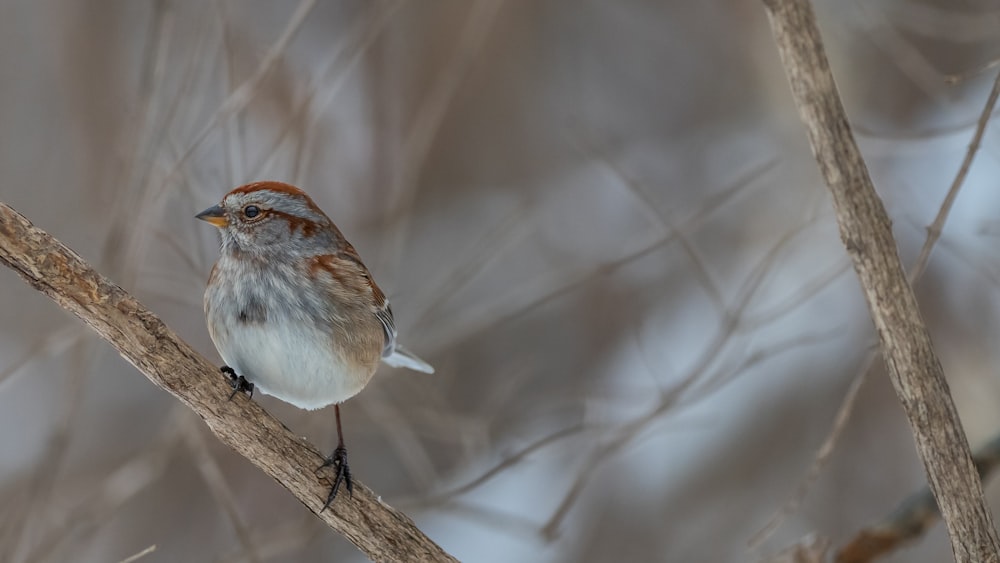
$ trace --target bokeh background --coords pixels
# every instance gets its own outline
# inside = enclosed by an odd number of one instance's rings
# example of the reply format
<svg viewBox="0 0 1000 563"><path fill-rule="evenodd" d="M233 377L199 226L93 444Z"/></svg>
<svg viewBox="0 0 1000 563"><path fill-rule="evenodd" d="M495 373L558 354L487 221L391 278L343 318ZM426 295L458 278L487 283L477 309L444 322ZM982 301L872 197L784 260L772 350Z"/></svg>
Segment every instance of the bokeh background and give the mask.
<svg viewBox="0 0 1000 563"><path fill-rule="evenodd" d="M200 297L218 245L217 233L192 217L236 185L265 178L292 182L309 191L354 243L393 302L402 341L438 368L433 377L385 368L343 411L353 472L464 561L757 561L813 533L839 544L889 511L925 481L907 426L880 362L861 380L875 338L773 46L763 6L756 2L464 1L2 0L0 11L0 197L72 247L160 315L196 348L218 361L204 325ZM362 561L364 557L263 474L215 440L196 417L146 380L79 322L3 270L0 289L0 561L117 562L155 545L140 561ZM819 1L815 3L835 74L873 178L890 211L905 264L912 264L964 155L996 71L982 69L1000 56L999 10L987 1ZM1000 285L1000 131L990 126L917 291L973 446L1000 431ZM853 383L861 383L834 450L797 508L763 542L748 544L803 480ZM332 409L306 413L263 395L254 399L326 451L335 441ZM889 561L942 561L951 553L940 526ZM1000 490L987 484L991 506L1000 506Z"/></svg>

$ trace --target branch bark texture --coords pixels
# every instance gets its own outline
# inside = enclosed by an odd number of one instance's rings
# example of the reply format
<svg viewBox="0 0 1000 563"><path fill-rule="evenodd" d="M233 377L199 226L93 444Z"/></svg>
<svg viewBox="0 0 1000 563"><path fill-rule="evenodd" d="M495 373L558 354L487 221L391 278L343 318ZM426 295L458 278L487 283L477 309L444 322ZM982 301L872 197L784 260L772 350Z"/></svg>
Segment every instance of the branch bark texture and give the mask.
<svg viewBox="0 0 1000 563"><path fill-rule="evenodd" d="M913 292L906 279L891 229L891 222L875 190L859 150L855 142L827 60L809 0L764 0L779 53L819 168L831 192L841 237L855 268L879 336L882 353L893 384L907 416L934 495L947 526L956 561L1000 562L1000 545L950 392Z"/></svg>
<svg viewBox="0 0 1000 563"><path fill-rule="evenodd" d="M169 392L197 413L220 440L248 459L286 488L333 529L341 533L374 561L452 562L456 560L423 534L406 515L381 502L370 489L355 480L353 496L341 493L331 507L321 513L330 485L331 473L313 473L324 459L317 449L291 432L258 405L241 396L228 400L231 391L216 367L195 351L133 297L90 267L78 255L5 204L0 203L0 261L15 271L29 284L80 318L116 348L120 354L155 384Z"/></svg>

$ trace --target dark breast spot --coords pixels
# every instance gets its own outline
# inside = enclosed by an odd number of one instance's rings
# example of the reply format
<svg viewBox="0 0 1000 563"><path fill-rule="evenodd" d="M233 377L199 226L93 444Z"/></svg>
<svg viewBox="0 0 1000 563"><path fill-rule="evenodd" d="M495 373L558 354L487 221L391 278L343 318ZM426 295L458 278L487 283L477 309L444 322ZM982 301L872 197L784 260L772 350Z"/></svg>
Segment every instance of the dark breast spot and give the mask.
<svg viewBox="0 0 1000 563"><path fill-rule="evenodd" d="M251 324L264 322L267 318L267 312L263 302L256 298L251 298L243 305L238 314L238 321L242 323Z"/></svg>

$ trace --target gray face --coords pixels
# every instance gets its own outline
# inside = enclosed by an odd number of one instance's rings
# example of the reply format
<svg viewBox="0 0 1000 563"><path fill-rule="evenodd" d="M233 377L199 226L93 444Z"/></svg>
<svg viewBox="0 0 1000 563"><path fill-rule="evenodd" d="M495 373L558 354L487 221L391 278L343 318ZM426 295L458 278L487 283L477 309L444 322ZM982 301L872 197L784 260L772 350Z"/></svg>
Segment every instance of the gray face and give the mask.
<svg viewBox="0 0 1000 563"><path fill-rule="evenodd" d="M305 195L261 189L250 192L233 192L227 195L221 204L229 224L222 229L222 250L257 254L265 254L277 252L320 254L328 252L335 241L330 238L331 222Z"/></svg>

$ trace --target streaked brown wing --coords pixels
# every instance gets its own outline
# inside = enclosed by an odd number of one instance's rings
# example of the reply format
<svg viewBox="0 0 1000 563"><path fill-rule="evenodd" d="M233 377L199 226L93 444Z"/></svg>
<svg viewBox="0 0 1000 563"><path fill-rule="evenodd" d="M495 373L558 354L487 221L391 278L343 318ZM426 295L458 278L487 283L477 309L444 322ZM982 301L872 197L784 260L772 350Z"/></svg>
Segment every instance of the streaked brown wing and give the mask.
<svg viewBox="0 0 1000 563"><path fill-rule="evenodd" d="M396 337L397 333L395 328L393 315L388 301L383 292L375 282L369 271L352 245L343 239L343 247L338 256L355 264L359 269L371 293L373 309L373 313L382 325L384 336L383 357L392 354L395 349Z"/></svg>

